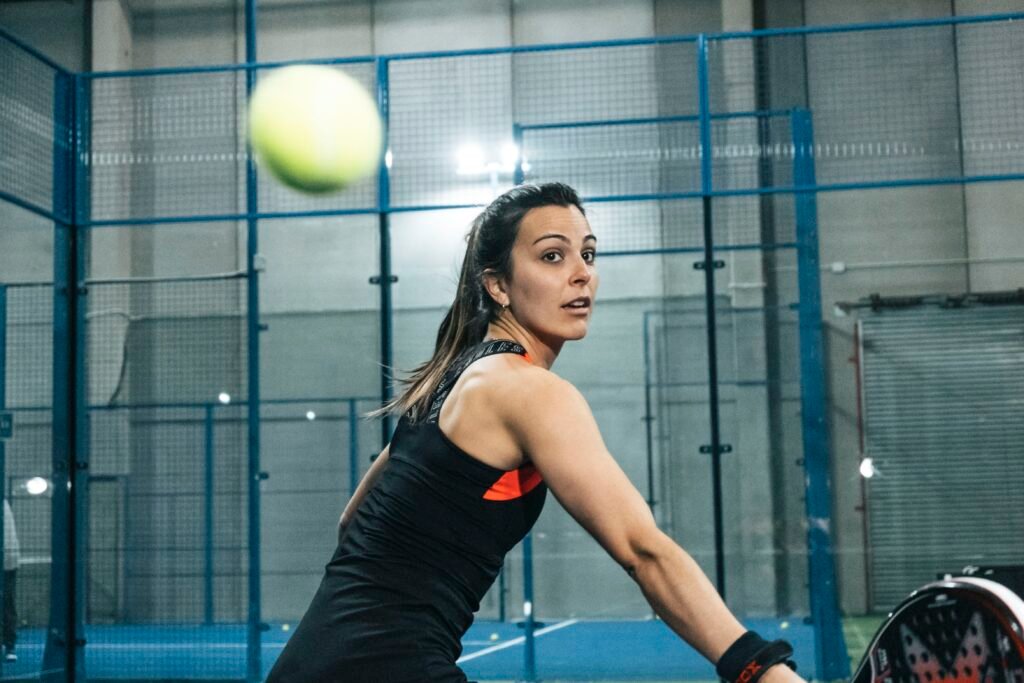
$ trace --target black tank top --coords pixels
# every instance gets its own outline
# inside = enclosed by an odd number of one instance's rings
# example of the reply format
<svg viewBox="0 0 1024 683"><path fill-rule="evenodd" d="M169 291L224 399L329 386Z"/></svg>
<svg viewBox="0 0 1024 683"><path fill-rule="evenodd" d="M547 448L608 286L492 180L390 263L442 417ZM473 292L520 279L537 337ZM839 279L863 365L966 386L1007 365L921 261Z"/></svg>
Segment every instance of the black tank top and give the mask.
<svg viewBox="0 0 1024 683"><path fill-rule="evenodd" d="M447 370L431 398L429 412L419 420L403 415L392 438L388 465L357 511L331 560L311 605L272 670L268 681L293 683L341 681L348 683L399 683L427 681L467 681L455 663L461 652L461 639L502 566L505 555L525 536L541 513L547 490L538 472L529 464L512 471L497 470L461 450L439 429L438 418L443 402L463 371L475 360L497 353L516 353L526 357L525 348L513 342L497 339L468 349Z"/></svg>

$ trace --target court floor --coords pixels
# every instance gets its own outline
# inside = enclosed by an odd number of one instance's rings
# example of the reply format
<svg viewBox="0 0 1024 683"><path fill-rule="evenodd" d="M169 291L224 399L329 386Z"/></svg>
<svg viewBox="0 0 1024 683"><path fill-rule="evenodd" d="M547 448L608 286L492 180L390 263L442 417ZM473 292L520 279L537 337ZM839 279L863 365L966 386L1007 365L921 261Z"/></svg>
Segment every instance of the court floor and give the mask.
<svg viewBox="0 0 1024 683"><path fill-rule="evenodd" d="M662 621L596 621L571 619L545 623L536 628L536 676L546 681L714 681L713 668L674 635ZM245 625L121 626L87 626L86 669L89 680L238 680L245 677ZM460 664L471 679L494 681L524 678L524 630L515 623L479 621L467 632ZM802 672L809 673L813 665L813 630L800 619L780 620L748 620L746 624L768 638L785 638L794 644L795 658ZM3 665L3 680L27 680L39 677L45 635L42 629L19 630L18 663ZM853 617L843 622L852 662L858 662L882 617ZM273 624L263 638L264 671L268 670L287 641L293 625Z"/></svg>

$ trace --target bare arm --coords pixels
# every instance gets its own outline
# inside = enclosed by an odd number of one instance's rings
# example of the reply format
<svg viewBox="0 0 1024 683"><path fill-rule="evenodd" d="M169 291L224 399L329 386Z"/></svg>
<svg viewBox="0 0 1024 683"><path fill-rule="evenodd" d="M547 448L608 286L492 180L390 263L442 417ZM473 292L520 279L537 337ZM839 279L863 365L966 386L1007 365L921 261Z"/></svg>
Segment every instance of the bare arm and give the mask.
<svg viewBox="0 0 1024 683"><path fill-rule="evenodd" d="M373 487L385 468L389 459L390 444L383 450L373 462L346 505L339 520L338 531L338 540L341 541L348 526L351 522L364 498Z"/></svg>
<svg viewBox="0 0 1024 683"><path fill-rule="evenodd" d="M746 631L726 606L702 570L688 554L658 528L646 503L608 451L587 403L575 388L547 372L531 370L530 380L516 382L519 389L502 401L509 428L562 505L605 549L629 573L659 616L680 636L713 663ZM784 666L774 666L763 677L764 683L802 680Z"/></svg>

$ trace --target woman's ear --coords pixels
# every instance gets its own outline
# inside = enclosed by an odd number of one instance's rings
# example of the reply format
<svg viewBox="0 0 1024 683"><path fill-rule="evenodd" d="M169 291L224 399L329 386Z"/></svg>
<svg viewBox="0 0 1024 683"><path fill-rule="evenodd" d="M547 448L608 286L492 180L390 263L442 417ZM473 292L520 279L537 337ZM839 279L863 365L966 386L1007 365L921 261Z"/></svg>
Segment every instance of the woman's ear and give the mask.
<svg viewBox="0 0 1024 683"><path fill-rule="evenodd" d="M506 292L504 279L497 274L493 269L486 269L482 275L482 282L487 293L494 302L499 306L507 306L509 302L507 292Z"/></svg>

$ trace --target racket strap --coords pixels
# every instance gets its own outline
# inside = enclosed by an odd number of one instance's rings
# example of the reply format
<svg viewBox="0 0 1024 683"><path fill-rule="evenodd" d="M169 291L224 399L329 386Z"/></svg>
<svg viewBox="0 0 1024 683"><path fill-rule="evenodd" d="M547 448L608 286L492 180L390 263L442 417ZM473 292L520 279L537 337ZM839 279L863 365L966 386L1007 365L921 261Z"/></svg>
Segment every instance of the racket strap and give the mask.
<svg viewBox="0 0 1024 683"><path fill-rule="evenodd" d="M793 650L791 645L783 640L767 641L755 632L748 631L731 645L717 662L716 671L721 678L730 683L756 683L768 668L777 664L785 664L795 671L797 667L792 660Z"/></svg>

